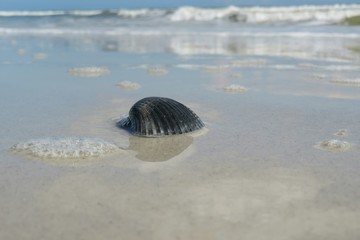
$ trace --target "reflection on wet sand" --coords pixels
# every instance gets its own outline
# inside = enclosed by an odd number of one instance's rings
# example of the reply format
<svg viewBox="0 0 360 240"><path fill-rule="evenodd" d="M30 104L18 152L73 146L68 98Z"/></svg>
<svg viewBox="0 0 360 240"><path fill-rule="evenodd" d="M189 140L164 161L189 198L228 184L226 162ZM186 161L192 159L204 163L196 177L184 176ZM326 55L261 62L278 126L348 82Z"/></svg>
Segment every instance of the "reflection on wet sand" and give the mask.
<svg viewBox="0 0 360 240"><path fill-rule="evenodd" d="M98 36L93 34L91 38L82 35L41 37L41 40L53 48L68 46L80 51L99 50L105 52L152 53L173 53L180 56L203 55L222 55L226 56L237 55L256 57L289 57L299 59L314 60L318 60L347 63L358 59L358 54L343 48L346 46L353 46L357 44L356 39L345 35L334 36L330 35L311 36L305 33L293 34L295 33L269 35L261 33L240 33L236 34L226 33L209 33L163 32L156 34L148 33L131 32L127 33L119 33L117 36L107 35ZM262 67L268 63L256 60L250 64ZM236 61L232 64L242 67L247 66L247 62ZM310 68L315 67L310 64L301 67Z"/></svg>
<svg viewBox="0 0 360 240"><path fill-rule="evenodd" d="M190 146L193 141L193 137L186 135L175 136L158 138L143 138L134 136L130 136L129 141L130 144L128 150L132 150L137 153L136 158L143 161L152 162L160 162L169 160L180 154Z"/></svg>
<svg viewBox="0 0 360 240"><path fill-rule="evenodd" d="M139 33L122 34L120 38L115 39L108 35L106 39L98 40L94 39L86 44L98 45L100 43L102 51L119 51L145 53L164 52L171 52L180 55L201 55L205 54L216 55L231 55L238 54L252 56L269 56L280 57L284 56L302 59L342 61L347 61L354 58L353 54L348 51L333 51L329 52L329 43L333 49L343 49L344 43L352 45L354 41L352 38L337 37L333 37L330 44L328 36L312 37L305 33L301 34L290 34L284 36L280 34L274 35L243 33L238 35L214 33L210 34L208 33L187 34L176 33L178 34L164 32L163 34L146 35ZM266 62L257 62L258 66L263 66ZM234 63L243 65L240 61Z"/></svg>

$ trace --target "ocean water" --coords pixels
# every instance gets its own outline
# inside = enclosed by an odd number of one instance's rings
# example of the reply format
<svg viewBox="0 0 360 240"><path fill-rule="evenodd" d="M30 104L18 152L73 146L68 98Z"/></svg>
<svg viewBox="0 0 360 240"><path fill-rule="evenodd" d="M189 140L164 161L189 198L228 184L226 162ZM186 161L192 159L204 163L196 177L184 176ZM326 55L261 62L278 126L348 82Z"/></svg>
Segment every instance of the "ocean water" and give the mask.
<svg viewBox="0 0 360 240"><path fill-rule="evenodd" d="M360 107L360 27L347 24L347 19L360 15L360 4L346 5L280 7L253 7L197 8L78 11L0 11L0 123L0 239L106 239L122 237L126 239L239 239L325 239L359 239L360 155ZM190 107L204 121L206 129L196 134L162 138L138 138L117 127L116 123L127 114L131 106L140 99L149 96L159 96L172 98Z"/></svg>

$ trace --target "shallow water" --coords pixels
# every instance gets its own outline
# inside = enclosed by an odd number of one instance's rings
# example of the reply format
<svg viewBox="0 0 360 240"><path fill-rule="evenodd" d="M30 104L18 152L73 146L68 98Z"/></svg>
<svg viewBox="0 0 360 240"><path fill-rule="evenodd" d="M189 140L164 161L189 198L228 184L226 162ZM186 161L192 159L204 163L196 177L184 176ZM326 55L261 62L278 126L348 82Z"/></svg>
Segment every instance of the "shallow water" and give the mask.
<svg viewBox="0 0 360 240"><path fill-rule="evenodd" d="M360 187L359 169L360 143L359 111L360 89L357 84L345 84L351 79L356 82L360 71L360 56L350 49L359 44L359 28L333 26L334 33L329 34L331 26L324 26L322 32L312 35L296 34L284 27L284 34L275 36L271 26L259 28L254 26L255 33L224 34L218 32L206 33L211 27L198 34L180 31L172 35L165 32L158 34L81 35L2 34L0 52L1 75L0 102L1 115L0 144L0 239L7 239L106 239L122 237L128 239L239 239L320 239L358 239L360 235L358 226ZM116 127L116 123L138 99L150 96L169 97L186 104L205 121L206 131L198 134L156 139L137 138ZM33 139L74 136L101 139L114 143L120 148L119 152L96 158L74 159L51 159L30 157L9 151L15 144ZM329 151L316 148L316 144L333 139L352 144L343 151ZM106 73L90 77L68 74L69 69L90 69L107 69ZM130 91L116 85L126 81L139 84L139 88ZM226 92L224 86L242 86L249 90L240 93ZM32 58L37 53L46 54L47 58ZM304 32L316 30L302 26ZM333 136L340 131L347 134Z"/></svg>

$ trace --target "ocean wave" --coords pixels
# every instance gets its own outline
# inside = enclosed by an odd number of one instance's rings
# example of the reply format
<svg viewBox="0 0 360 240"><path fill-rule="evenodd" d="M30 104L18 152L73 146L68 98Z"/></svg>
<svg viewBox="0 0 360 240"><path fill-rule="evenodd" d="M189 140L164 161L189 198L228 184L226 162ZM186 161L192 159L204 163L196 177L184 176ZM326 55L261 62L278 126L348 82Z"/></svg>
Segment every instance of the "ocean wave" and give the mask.
<svg viewBox="0 0 360 240"><path fill-rule="evenodd" d="M88 11L82 10L72 10L74 11L64 12L64 16L66 14L77 16L93 16L100 15L104 13L104 11L100 10L86 10Z"/></svg>
<svg viewBox="0 0 360 240"><path fill-rule="evenodd" d="M0 11L0 17L33 17L38 16L36 17L52 16L56 16L65 15L66 13L66 11Z"/></svg>
<svg viewBox="0 0 360 240"><path fill-rule="evenodd" d="M250 7L246 8L231 6L225 8L213 9L209 9L190 7L181 7L172 14L170 18L173 21L202 21L227 20L236 22L259 23L295 22L308 22L315 21L335 23L343 20L349 17L360 15L360 5L354 4L352 5L335 5L313 6L280 7Z"/></svg>
<svg viewBox="0 0 360 240"><path fill-rule="evenodd" d="M139 9L135 10L117 10L116 12L117 16L119 16L125 18L129 18L133 19L140 18L150 18L148 17L154 18L159 17L163 17L172 12L170 11L172 10L154 9Z"/></svg>
<svg viewBox="0 0 360 240"><path fill-rule="evenodd" d="M58 11L0 11L0 17L35 17L58 16L80 16L84 17L99 16L116 16L126 18L135 18L146 17L163 16L170 11L165 10L155 9L143 9L129 10L123 9L125 10L78 10L64 11L60 10Z"/></svg>
<svg viewBox="0 0 360 240"><path fill-rule="evenodd" d="M250 23L296 23L300 22L325 23L339 23L348 18L360 15L360 4L353 4L349 5L341 4L341 5L303 6L275 7L244 7L230 6L222 8L214 8L182 7L175 9L150 9L146 8L140 9L89 10L55 11L0 11L0 17L37 17L56 16L91 17L95 16L124 18L129 19L154 18L172 22L195 21L224 21Z"/></svg>

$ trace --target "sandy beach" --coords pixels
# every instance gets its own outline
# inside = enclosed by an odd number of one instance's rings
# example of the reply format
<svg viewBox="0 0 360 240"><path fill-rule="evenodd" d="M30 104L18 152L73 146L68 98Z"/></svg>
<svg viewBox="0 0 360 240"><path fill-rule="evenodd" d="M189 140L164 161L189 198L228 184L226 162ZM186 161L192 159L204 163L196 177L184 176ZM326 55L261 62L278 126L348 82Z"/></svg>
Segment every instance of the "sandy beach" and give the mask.
<svg viewBox="0 0 360 240"><path fill-rule="evenodd" d="M360 238L360 175L360 107L360 59L359 48L360 30L359 26L329 25L299 25L294 32L291 25L257 26L245 25L243 30L236 30L233 24L200 23L192 28L185 23L160 27L155 32L145 22L137 28L133 26L116 34L109 30L77 33L64 27L64 33L37 31L0 29L0 63L1 67L0 90L0 240L41 239L158 239L277 239L338 239L355 240ZM125 116L136 101L149 96L171 97L191 108L205 123L205 129L199 133L161 138L141 138L117 127L116 123ZM78 152L74 142L87 145L86 152ZM116 149L108 148L108 143Z"/></svg>

